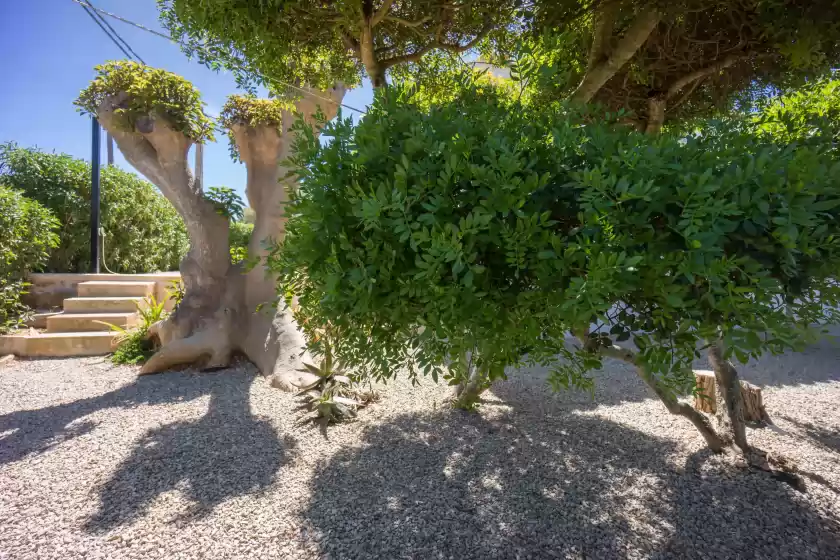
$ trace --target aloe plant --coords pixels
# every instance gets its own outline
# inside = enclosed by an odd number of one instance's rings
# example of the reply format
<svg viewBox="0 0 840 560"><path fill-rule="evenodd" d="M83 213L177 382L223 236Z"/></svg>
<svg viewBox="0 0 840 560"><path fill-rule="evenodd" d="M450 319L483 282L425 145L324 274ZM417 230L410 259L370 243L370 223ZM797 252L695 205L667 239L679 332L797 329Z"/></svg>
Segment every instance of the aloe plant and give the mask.
<svg viewBox="0 0 840 560"><path fill-rule="evenodd" d="M365 406L378 398L373 391L364 391L358 388L354 382L349 376L344 374L343 368L333 357L332 347L326 338L322 345L322 359L319 365L303 363L303 367L299 371L311 374L317 377L310 383L299 387L301 391L296 395L302 399L301 408L315 413L312 420L320 425L323 431L327 425L356 417L358 409Z"/></svg>

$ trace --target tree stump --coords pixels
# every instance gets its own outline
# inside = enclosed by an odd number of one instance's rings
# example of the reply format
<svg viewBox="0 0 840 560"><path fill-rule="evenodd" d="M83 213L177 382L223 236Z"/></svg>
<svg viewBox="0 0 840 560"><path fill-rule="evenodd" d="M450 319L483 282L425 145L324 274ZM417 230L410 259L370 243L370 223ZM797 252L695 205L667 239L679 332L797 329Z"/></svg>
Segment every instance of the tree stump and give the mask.
<svg viewBox="0 0 840 560"><path fill-rule="evenodd" d="M694 374L698 391L694 398L694 406L697 410L712 414L716 413L717 408L716 397L716 381L714 372L706 370L696 370ZM744 406L744 421L761 422L767 421L767 414L763 404L761 388L741 380L741 390Z"/></svg>
<svg viewBox="0 0 840 560"><path fill-rule="evenodd" d="M694 372L696 384L698 392L694 397L694 406L697 410L713 414L716 412L716 393L715 389L716 383L714 372L702 370L698 370Z"/></svg>

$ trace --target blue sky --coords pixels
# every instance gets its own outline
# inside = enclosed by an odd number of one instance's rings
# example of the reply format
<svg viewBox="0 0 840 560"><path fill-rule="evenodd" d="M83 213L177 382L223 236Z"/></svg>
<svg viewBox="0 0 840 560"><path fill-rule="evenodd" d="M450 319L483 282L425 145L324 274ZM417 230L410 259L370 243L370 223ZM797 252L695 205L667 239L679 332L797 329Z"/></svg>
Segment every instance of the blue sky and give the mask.
<svg viewBox="0 0 840 560"><path fill-rule="evenodd" d="M0 142L12 140L23 146L35 146L48 151L64 152L90 160L90 119L77 113L72 101L94 76L93 67L108 60L125 58L123 54L94 23L81 6L70 0L0 0L0 65L3 69L3 83L0 87ZM210 113L217 115L227 96L237 91L233 77L227 73L216 73L186 57L176 45L164 39L110 18L106 18L146 63L184 76L199 89ZM226 137L220 137L216 143L205 147L205 185L223 185L233 187L244 196L245 167L230 160ZM93 0L93 5L161 32L155 0ZM351 106L365 108L372 100L372 89L366 84L362 88L347 93L344 102ZM115 163L133 171L116 150Z"/></svg>

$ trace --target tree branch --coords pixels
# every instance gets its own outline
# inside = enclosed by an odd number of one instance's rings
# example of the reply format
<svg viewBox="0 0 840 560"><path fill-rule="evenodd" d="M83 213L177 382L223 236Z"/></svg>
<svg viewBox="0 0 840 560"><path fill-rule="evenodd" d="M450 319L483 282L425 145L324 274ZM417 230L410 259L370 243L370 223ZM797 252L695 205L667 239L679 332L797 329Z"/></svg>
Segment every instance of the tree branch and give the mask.
<svg viewBox="0 0 840 560"><path fill-rule="evenodd" d="M679 93L686 86L700 79L721 71L749 57L751 53L745 53L741 54L734 54L728 55L722 59L708 66L689 73L674 81L667 89L666 97L670 99Z"/></svg>
<svg viewBox="0 0 840 560"><path fill-rule="evenodd" d="M384 0L382 6L376 11L371 19L370 26L374 27L380 23L387 15L390 9L394 2L394 0Z"/></svg>
<svg viewBox="0 0 840 560"><path fill-rule="evenodd" d="M619 7L616 2L608 2L596 15L593 37L588 60L587 70L590 69L609 57L610 44L613 34L615 22Z"/></svg>
<svg viewBox="0 0 840 560"><path fill-rule="evenodd" d="M494 26L491 20L487 20L482 28L474 39L463 45L455 45L439 42L437 46L440 48L456 53L462 53L471 49L481 41L494 27Z"/></svg>
<svg viewBox="0 0 840 560"><path fill-rule="evenodd" d="M427 53L437 46L437 43L433 42L420 48L415 52L393 57L380 61L380 65L386 69L398 64L409 62L417 62Z"/></svg>
<svg viewBox="0 0 840 560"><path fill-rule="evenodd" d="M419 20L413 21L409 21L399 17L393 16L387 15L383 20L392 21L401 25L412 28L416 28L428 22L432 19L429 15Z"/></svg>
<svg viewBox="0 0 840 560"><path fill-rule="evenodd" d="M359 41L353 37L345 30L341 28L340 32L342 41L347 48L352 51L358 56L361 56L361 51Z"/></svg>
<svg viewBox="0 0 840 560"><path fill-rule="evenodd" d="M631 24L622 38L616 45L607 59L588 70L580 84L571 96L573 100L584 103L590 102L604 84L611 78L632 58L645 42L661 19L662 15L656 9L651 9L638 15Z"/></svg>
<svg viewBox="0 0 840 560"><path fill-rule="evenodd" d="M692 82L690 86L685 90L678 100L671 104L669 108L670 110L674 110L683 104L693 93L696 89L705 80L705 76Z"/></svg>

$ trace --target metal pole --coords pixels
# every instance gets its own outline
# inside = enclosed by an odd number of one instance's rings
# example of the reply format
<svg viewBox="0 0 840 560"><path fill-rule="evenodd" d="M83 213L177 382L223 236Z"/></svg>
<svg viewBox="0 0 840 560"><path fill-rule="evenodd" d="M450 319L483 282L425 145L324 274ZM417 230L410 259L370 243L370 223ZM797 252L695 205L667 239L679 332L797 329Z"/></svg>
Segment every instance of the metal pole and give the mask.
<svg viewBox="0 0 840 560"><path fill-rule="evenodd" d="M203 188L203 144L198 143L194 146L196 147L195 154L195 178L199 185Z"/></svg>
<svg viewBox="0 0 840 560"><path fill-rule="evenodd" d="M114 165L114 143L112 135L106 131L106 145L107 161L107 165Z"/></svg>
<svg viewBox="0 0 840 560"><path fill-rule="evenodd" d="M100 273L99 242L100 209L100 127L97 119L92 117L92 148L91 171L91 202L90 225L90 251L91 257L90 272L95 273Z"/></svg>

